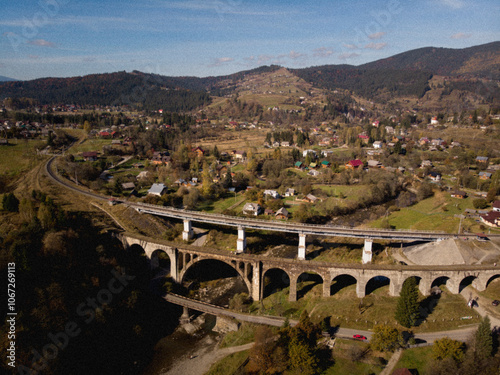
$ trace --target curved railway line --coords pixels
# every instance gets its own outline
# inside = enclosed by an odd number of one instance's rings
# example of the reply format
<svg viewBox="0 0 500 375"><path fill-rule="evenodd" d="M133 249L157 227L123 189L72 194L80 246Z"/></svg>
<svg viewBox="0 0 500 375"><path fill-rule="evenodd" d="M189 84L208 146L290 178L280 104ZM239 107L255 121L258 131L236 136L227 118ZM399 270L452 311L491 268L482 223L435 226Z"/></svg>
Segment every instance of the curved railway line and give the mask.
<svg viewBox="0 0 500 375"><path fill-rule="evenodd" d="M407 241L433 241L445 239L475 239L478 234L466 233L461 234L429 231L393 230L367 229L353 228L338 226L303 224L235 217L218 214L211 214L143 203L131 202L121 199L115 199L116 203L121 203L135 209L139 212L146 213L184 220L220 225L252 229L285 232L312 235L345 237L371 239L383 239ZM57 183L80 194L96 199L107 201L112 198L77 187L62 179L51 168L56 157L52 157L46 164L47 174ZM489 237L500 238L500 234L490 234Z"/></svg>

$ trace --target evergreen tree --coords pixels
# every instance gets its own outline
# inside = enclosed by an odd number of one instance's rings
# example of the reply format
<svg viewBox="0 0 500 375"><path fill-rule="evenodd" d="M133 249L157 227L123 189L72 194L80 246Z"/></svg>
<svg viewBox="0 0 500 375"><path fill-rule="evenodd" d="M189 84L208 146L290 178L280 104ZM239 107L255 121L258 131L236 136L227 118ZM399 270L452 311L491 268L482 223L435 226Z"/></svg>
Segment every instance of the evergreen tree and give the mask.
<svg viewBox="0 0 500 375"><path fill-rule="evenodd" d="M5 194L2 200L3 209L8 211L11 212L18 212L19 206L19 201L16 196L12 193Z"/></svg>
<svg viewBox="0 0 500 375"><path fill-rule="evenodd" d="M407 328L414 326L419 316L418 291L416 281L414 277L409 277L403 284L401 292L398 300L396 309L395 314L395 319L403 326Z"/></svg>
<svg viewBox="0 0 500 375"><path fill-rule="evenodd" d="M493 344L490 320L488 316L485 316L482 320L475 334L475 349L476 355L485 359L491 356L493 348Z"/></svg>

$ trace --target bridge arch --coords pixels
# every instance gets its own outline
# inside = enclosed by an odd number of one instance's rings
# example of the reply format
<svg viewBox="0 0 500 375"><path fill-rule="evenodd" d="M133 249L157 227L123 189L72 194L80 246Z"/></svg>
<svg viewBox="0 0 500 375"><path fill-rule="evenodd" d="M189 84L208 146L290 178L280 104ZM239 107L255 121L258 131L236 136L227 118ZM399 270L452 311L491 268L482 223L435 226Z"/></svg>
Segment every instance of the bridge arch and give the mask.
<svg viewBox="0 0 500 375"><path fill-rule="evenodd" d="M394 282L396 281L391 279L390 290L391 297L392 296L399 296L401 292L404 283L408 280L414 277L417 287L420 290L421 285L422 277L421 277L417 275L413 275L409 274L411 275L406 276L399 282Z"/></svg>
<svg viewBox="0 0 500 375"><path fill-rule="evenodd" d="M153 251L152 250L151 257L151 268L154 269L160 268L168 271L167 275L171 273L172 264L176 264L172 261L171 255L168 252L163 249L160 248Z"/></svg>
<svg viewBox="0 0 500 375"><path fill-rule="evenodd" d="M251 282L249 282L248 278L243 271L229 260L217 259L210 257L205 257L201 255L191 254L188 262L184 264L180 272L179 277L179 281L182 282L188 271L196 264L203 261L211 261L223 263L231 268L241 277L244 282L248 292L248 295L251 296L252 294L252 286Z"/></svg>
<svg viewBox="0 0 500 375"><path fill-rule="evenodd" d="M376 290L385 286L390 286L392 280L388 277L383 275L378 275L371 278L366 282L365 289L365 295L368 295L372 293Z"/></svg>
<svg viewBox="0 0 500 375"><path fill-rule="evenodd" d="M320 274L312 271L308 272L307 271L302 273L295 279L296 285L296 298L297 300L303 297L312 289L317 285L325 283L324 277ZM301 285L300 289L298 288L300 284L307 282L313 282L306 285ZM292 293L292 287L289 292Z"/></svg>
<svg viewBox="0 0 500 375"><path fill-rule="evenodd" d="M357 281L356 277L350 274L347 274L343 273L345 274L340 274L336 276L333 278L331 283L330 284L330 296L331 296L337 293L341 290L351 285L355 285L359 281Z"/></svg>
<svg viewBox="0 0 500 375"><path fill-rule="evenodd" d="M492 276L486 281L485 288L486 288L494 281L500 278L500 274L496 274Z"/></svg>
<svg viewBox="0 0 500 375"><path fill-rule="evenodd" d="M263 299L287 287L291 287L291 278L289 274L284 270L275 266L264 271L262 275L262 299Z"/></svg>
<svg viewBox="0 0 500 375"><path fill-rule="evenodd" d="M465 277L461 280L460 281L458 287L458 291L459 293L468 286L473 284L477 278L475 275L470 275Z"/></svg>

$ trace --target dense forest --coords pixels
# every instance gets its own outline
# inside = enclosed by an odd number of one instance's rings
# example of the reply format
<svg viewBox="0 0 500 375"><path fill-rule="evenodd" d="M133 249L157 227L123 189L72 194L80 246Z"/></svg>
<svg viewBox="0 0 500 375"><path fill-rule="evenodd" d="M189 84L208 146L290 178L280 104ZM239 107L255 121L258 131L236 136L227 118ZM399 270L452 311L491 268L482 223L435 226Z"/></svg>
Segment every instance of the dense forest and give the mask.
<svg viewBox="0 0 500 375"><path fill-rule="evenodd" d="M429 88L428 80L433 77L431 73L419 71L410 71L389 69L379 70L358 69L352 67L331 65L329 66L313 67L304 69L290 70L301 78L311 83L316 86L332 90L339 88L350 90L367 98L372 98L384 93L389 93L393 96L413 96L422 97Z"/></svg>
<svg viewBox="0 0 500 375"><path fill-rule="evenodd" d="M3 215L8 224L2 225L0 247L2 275L6 275L7 262L16 262L16 306L18 313L16 320L16 360L20 373L32 373L29 368L41 374L136 374L151 360L152 349L158 339L170 333L174 327L168 325L176 323L179 311L149 292L149 266L144 256L133 252L126 252L118 241L93 226L91 220L80 213L64 211L42 192L34 191L29 198L18 199L9 193L9 204L3 202L4 210ZM1 348L4 354L8 346L7 335L2 335ZM1 292L3 301L7 301L6 287ZM7 364L2 360L3 369L7 371ZM5 320L1 331L6 332Z"/></svg>
<svg viewBox="0 0 500 375"><path fill-rule="evenodd" d="M163 82L159 82L150 75L141 75L123 72L115 73L90 75L82 77L62 78L50 78L27 81L5 82L0 84L0 97L23 97L35 99L40 105L71 104L109 106L121 106L126 105L148 110L156 110L161 109L178 112L192 110L210 102L210 96L204 91L193 91L173 86L165 86Z"/></svg>

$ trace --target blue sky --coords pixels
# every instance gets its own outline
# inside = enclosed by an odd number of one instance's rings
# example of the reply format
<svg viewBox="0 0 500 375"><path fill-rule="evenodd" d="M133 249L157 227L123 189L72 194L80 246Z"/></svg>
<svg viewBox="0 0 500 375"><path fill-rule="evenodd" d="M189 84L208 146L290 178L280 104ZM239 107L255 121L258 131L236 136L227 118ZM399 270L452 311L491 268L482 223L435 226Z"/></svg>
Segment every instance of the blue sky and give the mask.
<svg viewBox="0 0 500 375"><path fill-rule="evenodd" d="M500 2L496 0L376 0L364 1L342 0L264 0L110 0L106 1L84 0L19 0L3 2L0 17L0 75L21 79L33 79L43 77L65 77L108 72L137 70L172 76L204 76L228 74L264 65L277 64L292 68L329 64L362 64L409 50L426 46L462 48L500 40Z"/></svg>

